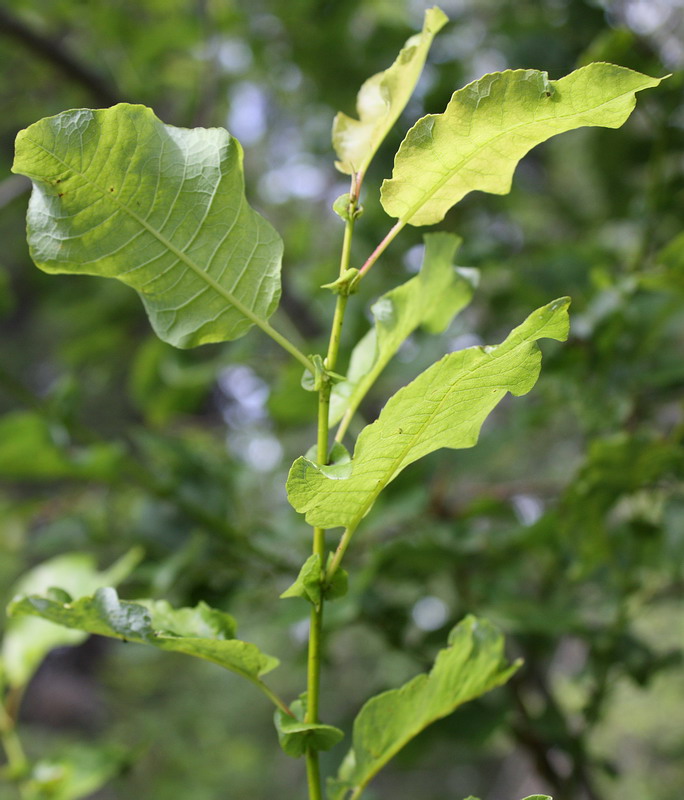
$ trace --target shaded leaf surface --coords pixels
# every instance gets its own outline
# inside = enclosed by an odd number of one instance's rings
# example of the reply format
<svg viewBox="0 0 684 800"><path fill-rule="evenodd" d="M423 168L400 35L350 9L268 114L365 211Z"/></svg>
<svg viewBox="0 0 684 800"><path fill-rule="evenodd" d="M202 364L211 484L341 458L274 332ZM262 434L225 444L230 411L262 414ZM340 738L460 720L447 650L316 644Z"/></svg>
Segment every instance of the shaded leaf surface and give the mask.
<svg viewBox="0 0 684 800"><path fill-rule="evenodd" d="M568 298L561 298L534 312L498 346L470 348L447 355L390 398L377 420L362 431L357 441L352 462L339 465L321 466L304 457L298 458L291 468L287 484L289 501L296 510L306 514L307 523L325 528L344 526L353 529L368 511L384 487L409 464L440 448L471 448L477 441L482 424L490 412L508 392L518 396L526 393L534 386L540 370L541 354L536 342L540 338L565 339L568 331Z"/></svg>
<svg viewBox="0 0 684 800"><path fill-rule="evenodd" d="M223 129L182 129L163 124L148 107L121 104L106 110L77 109L41 120L18 134L13 171L29 176L34 186L28 211L28 236L32 258L40 268L49 273L82 273L117 278L139 292L155 331L164 340L180 348L241 337L254 322L265 321L275 309L279 300L282 242L274 229L247 204L244 192L242 147Z"/></svg>
<svg viewBox="0 0 684 800"><path fill-rule="evenodd" d="M357 97L357 112L360 119L355 119L341 112L334 118L332 138L335 150L339 159L335 166L346 175L358 172L364 173L378 148L408 102L422 71L429 48L435 35L449 20L437 6L426 10L422 32L409 38L390 68L373 76L363 83Z"/></svg>
<svg viewBox="0 0 684 800"><path fill-rule="evenodd" d="M354 723L352 747L345 757L336 779L328 782L328 800L343 800L350 791L354 799L384 765L403 747L430 724L454 711L459 706L504 683L518 669L518 664L508 665L503 660L504 638L489 622L468 616L451 631L446 648L440 651L430 672L416 677L400 688L383 693L371 699L363 706Z"/></svg>
<svg viewBox="0 0 684 800"><path fill-rule="evenodd" d="M127 577L141 559L142 551L136 547L106 570L99 573L92 555L78 552L58 556L36 567L24 575L14 588L14 595L43 594L57 586L63 587L71 594L79 595L90 594L105 586L115 586ZM10 686L17 687L26 685L46 655L55 647L78 644L87 638L87 634L79 630L70 629L33 617L26 616L9 619L2 643L2 660L5 670L5 676Z"/></svg>
<svg viewBox="0 0 684 800"><path fill-rule="evenodd" d="M165 601L144 600L135 602L120 601L114 588L98 589L92 597L84 597L74 601L61 597L49 597L30 596L16 599L9 606L10 615L28 614L38 616L61 625L95 634L151 645L167 651L183 653L205 659L254 680L278 666L278 660L262 653L256 645L235 639L236 621L229 614L211 608L202 602L193 608L174 609Z"/></svg>
<svg viewBox="0 0 684 800"><path fill-rule="evenodd" d="M425 252L419 274L382 296L371 308L375 326L361 339L352 352L348 373L345 380L334 385L331 394L330 424L337 422L347 410L353 413L374 382L408 336L421 326L431 333L439 333L445 330L455 315L470 302L474 289L473 275L457 271L453 266L453 260L462 240L458 236L446 233L434 233L425 235Z"/></svg>
<svg viewBox="0 0 684 800"><path fill-rule="evenodd" d="M329 750L343 739L344 735L343 731L333 726L317 723L308 723L304 721L306 710L306 693L289 706L295 717L289 715L278 709L275 713L274 720L280 744L284 752L292 757L297 758L303 756L308 748L320 751Z"/></svg>
<svg viewBox="0 0 684 800"><path fill-rule="evenodd" d="M625 68L605 63L594 63L580 69L557 81L550 81L546 73L534 70L519 70L488 74L454 93L444 113L422 117L410 130L396 155L392 178L383 182L381 194L383 207L388 214L412 225L429 225L440 221L449 209L471 191L477 190L504 195L510 190L513 173L519 160L536 145L557 134L583 126L620 127L636 105L635 93L658 85L660 81Z"/></svg>

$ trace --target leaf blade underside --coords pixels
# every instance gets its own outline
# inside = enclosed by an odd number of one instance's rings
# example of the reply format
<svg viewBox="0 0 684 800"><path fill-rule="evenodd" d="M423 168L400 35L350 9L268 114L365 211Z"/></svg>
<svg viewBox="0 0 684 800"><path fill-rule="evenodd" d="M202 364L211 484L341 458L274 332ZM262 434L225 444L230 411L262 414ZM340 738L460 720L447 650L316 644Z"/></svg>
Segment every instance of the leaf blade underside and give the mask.
<svg viewBox="0 0 684 800"><path fill-rule="evenodd" d="M454 93L444 113L424 116L410 130L397 152L392 177L382 182L381 201L387 214L411 225L430 225L440 221L449 209L471 191L478 190L496 194L508 194L516 164L530 149L554 135L584 126L619 127L627 120L636 103L635 93L658 85L661 81L613 64L595 63L581 68L558 80L549 80L546 73L535 70L511 70L486 75Z"/></svg>
<svg viewBox="0 0 684 800"><path fill-rule="evenodd" d="M165 125L145 106L122 104L103 110L77 109L44 119L18 133L13 171L28 176L34 184L28 211L28 237L32 259L47 273L81 273L116 278L135 289L143 301L154 330L161 339L181 348L238 338L254 324L266 325L279 300L282 241L272 226L249 206L245 198L241 146L225 129L188 129Z"/></svg>
<svg viewBox="0 0 684 800"><path fill-rule="evenodd" d="M336 163L337 169L346 174L365 173L376 151L408 102L422 71L433 38L449 20L439 8L434 7L425 11L423 28L421 32L409 38L393 64L386 70L376 74L363 83L357 97L357 112L360 119L355 119L341 112L336 115L333 124L332 139L334 148L339 159Z"/></svg>
<svg viewBox="0 0 684 800"><path fill-rule="evenodd" d="M295 510L306 515L308 524L325 528L344 527L353 530L369 510L384 487L406 466L431 452L444 447L457 449L475 446L483 421L508 391L519 397L532 388L540 372L541 353L535 341L541 338L550 338L562 341L567 337L569 323L567 311L569 298L561 298L534 312L498 346L471 348L448 354L391 397L375 422L365 427L359 436L351 462L323 467L304 457L298 458L291 467L287 482L288 499Z"/></svg>

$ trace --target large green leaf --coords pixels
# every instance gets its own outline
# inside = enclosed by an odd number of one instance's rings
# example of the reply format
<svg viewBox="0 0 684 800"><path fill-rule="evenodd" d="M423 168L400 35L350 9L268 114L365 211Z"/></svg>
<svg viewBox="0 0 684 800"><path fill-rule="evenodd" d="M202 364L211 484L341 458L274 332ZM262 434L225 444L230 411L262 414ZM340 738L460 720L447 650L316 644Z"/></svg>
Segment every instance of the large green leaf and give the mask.
<svg viewBox="0 0 684 800"><path fill-rule="evenodd" d="M194 608L173 609L166 601L143 600L134 602L120 601L114 588L97 589L93 596L73 600L62 592L53 592L51 596L32 596L16 598L9 606L9 615L35 615L55 623L89 633L152 645L163 650L188 654L210 661L255 681L278 665L277 659L262 653L257 646L234 638L236 629L235 621L229 614L213 609L201 602Z"/></svg>
<svg viewBox="0 0 684 800"><path fill-rule="evenodd" d="M396 753L430 724L450 714L461 705L506 682L519 666L506 664L503 657L504 640L500 633L485 620L468 617L450 631L447 647L439 652L430 673L419 675L400 688L385 692L371 699L362 707L353 725L352 746L341 765L337 778L328 782L328 800L342 800L351 792L351 798L357 798L368 783Z"/></svg>
<svg viewBox="0 0 684 800"><path fill-rule="evenodd" d="M446 233L432 233L425 236L425 253L419 274L382 296L371 308L375 325L359 342L353 350L346 379L334 385L331 394L330 424L337 422L345 412L351 415L387 364L407 337L421 326L431 333L439 333L446 329L453 318L471 299L474 288L473 272L459 272L453 265L453 260L461 241L459 237Z"/></svg>
<svg viewBox="0 0 684 800"><path fill-rule="evenodd" d="M518 396L527 393L536 382L540 370L541 354L536 342L540 338L565 339L568 331L568 298L561 298L534 312L498 346L470 348L447 355L390 398L377 420L360 433L351 462L323 467L304 457L298 458L291 468L287 483L288 497L294 508L304 514L309 524L325 528L344 526L353 530L368 511L383 488L409 464L440 448L467 448L475 445L482 425L489 413L508 392Z"/></svg>
<svg viewBox="0 0 684 800"><path fill-rule="evenodd" d="M498 194L508 193L517 163L530 149L554 135L583 126L620 127L629 116L635 105L637 91L656 86L660 81L625 68L605 63L593 63L557 81L550 81L546 73L534 70L519 70L488 74L454 93L444 113L422 117L410 130L396 155L392 178L382 183L382 205L389 215L411 225L429 225L440 221L451 207L471 191L478 190Z"/></svg>
<svg viewBox="0 0 684 800"><path fill-rule="evenodd" d="M78 595L89 594L104 586L115 586L127 577L141 559L142 551L135 547L108 569L100 572L92 555L78 552L61 555L42 563L24 575L12 590L15 595L42 594L57 586L65 588L70 594ZM9 619L2 643L1 656L7 682L10 686L19 687L26 685L46 655L55 647L78 644L87 638L87 634L79 630L71 630L34 617L25 616Z"/></svg>
<svg viewBox="0 0 684 800"><path fill-rule="evenodd" d="M368 79L362 86L357 97L358 120L341 112L336 115L333 125L333 145L339 159L335 166L345 174L364 173L378 148L408 102L422 71L429 48L435 35L449 20L437 6L425 11L423 30L407 41L392 66Z"/></svg>
<svg viewBox="0 0 684 800"><path fill-rule="evenodd" d="M138 290L156 333L164 340L179 347L236 339L254 323L265 326L279 299L282 243L274 229L247 204L244 192L242 147L223 129L182 129L163 124L148 107L121 104L106 110L75 109L40 121L18 133L13 171L29 176L34 186L28 213L28 236L32 258L40 268L49 273L83 273L116 278Z"/></svg>

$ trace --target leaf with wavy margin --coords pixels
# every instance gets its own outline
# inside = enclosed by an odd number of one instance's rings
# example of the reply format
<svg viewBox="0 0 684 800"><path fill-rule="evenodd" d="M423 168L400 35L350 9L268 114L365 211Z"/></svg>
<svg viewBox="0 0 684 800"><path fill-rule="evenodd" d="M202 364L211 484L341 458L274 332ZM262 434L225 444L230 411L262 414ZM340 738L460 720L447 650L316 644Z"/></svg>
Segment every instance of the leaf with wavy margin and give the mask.
<svg viewBox="0 0 684 800"><path fill-rule="evenodd" d="M660 80L612 64L592 63L558 80L549 80L547 73L534 70L519 70L488 74L454 93L444 113L427 115L419 120L408 133L396 154L392 178L383 182L381 193L382 206L389 215L412 225L429 225L440 221L449 209L472 190L505 195L510 189L513 174L519 160L536 145L557 134L583 126L620 127L630 115L636 103L635 93L658 85Z"/></svg>
<svg viewBox="0 0 684 800"><path fill-rule="evenodd" d="M225 129L185 129L163 124L148 107L121 104L105 110L77 109L41 120L18 134L13 171L28 176L34 184L28 211L28 237L32 259L45 272L90 274L119 279L138 291L157 336L175 346L186 347L241 337L254 323L267 330L267 320L276 308L280 294L281 239L272 226L249 206L244 195L243 154L240 144Z"/></svg>
<svg viewBox="0 0 684 800"><path fill-rule="evenodd" d="M183 653L210 661L260 684L259 677L278 666L278 660L261 652L256 645L235 638L236 624L232 615L212 608L201 602L194 608L173 609L166 601L141 600L134 602L120 601L114 588L101 588L92 596L73 600L61 590L54 590L51 596L33 596L15 598L8 607L8 613L12 616L25 614L37 616L57 624L94 634L150 645L167 651Z"/></svg>
<svg viewBox="0 0 684 800"><path fill-rule="evenodd" d="M334 147L339 159L335 165L344 174L365 173L375 153L405 107L421 74L429 48L435 35L449 20L437 6L425 11L423 30L408 39L392 66L366 80L359 91L357 101L358 120L340 112L334 118L332 137Z"/></svg>
<svg viewBox="0 0 684 800"><path fill-rule="evenodd" d="M568 298L561 298L534 312L499 345L466 349L448 354L391 397L374 423L365 427L359 436L351 462L322 467L306 457L300 457L294 463L288 476L287 487L289 501L298 512L305 513L308 524L325 528L343 526L353 530L369 510L384 487L411 463L440 448L468 448L476 444L481 426L490 412L508 392L518 396L525 394L534 386L540 371L541 353L536 341L542 337L564 341L568 332Z"/></svg>
<svg viewBox="0 0 684 800"><path fill-rule="evenodd" d="M504 641L502 636L489 622L468 616L449 633L447 647L439 652L431 671L417 676L400 688L385 692L369 700L362 708L354 721L351 748L342 763L336 779L329 780L327 793L329 800L344 800L348 795L355 800L369 782L401 748L433 722L450 714L463 704L506 682L519 666L519 662L507 665L503 655Z"/></svg>
<svg viewBox="0 0 684 800"><path fill-rule="evenodd" d="M38 565L24 574L14 586L13 591L14 595L42 594L56 586L64 587L70 594L81 595L93 593L100 587L115 586L125 579L141 560L143 553L140 548L133 548L109 568L99 572L93 555L80 552L73 552L57 556ZM47 654L56 647L79 644L87 638L87 633L52 624L36 617L23 616L10 619L7 623L0 651L1 660L4 667L4 677L10 687L25 687Z"/></svg>

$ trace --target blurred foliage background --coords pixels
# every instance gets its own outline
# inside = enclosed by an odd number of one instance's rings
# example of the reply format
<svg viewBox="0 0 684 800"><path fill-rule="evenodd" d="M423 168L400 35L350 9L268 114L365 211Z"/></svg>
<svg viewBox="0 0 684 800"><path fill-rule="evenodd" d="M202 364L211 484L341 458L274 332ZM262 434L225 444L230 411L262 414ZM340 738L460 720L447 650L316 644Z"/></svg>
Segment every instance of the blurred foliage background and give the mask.
<svg viewBox="0 0 684 800"><path fill-rule="evenodd" d="M369 516L350 553L351 594L329 608L323 718L347 728L364 699L425 669L451 626L467 612L488 616L506 632L511 656L524 656L525 666L511 683L429 729L375 783L367 798L460 798L471 793L498 800L546 790L559 800L680 800L684 786L684 450L684 232L684 1L672 0L442 0L452 23L438 36L417 92L368 175L353 256L360 264L391 225L378 203L377 188L405 131L422 113L442 111L452 91L488 71L531 66L558 77L589 61L605 60L672 79L640 97L637 110L621 131L586 129L563 135L534 150L520 165L510 196L469 195L440 226L464 237L458 263L482 271L476 298L442 338L412 337L362 410L371 421L389 393L448 350L500 339L533 309L562 294L573 296L571 341L546 346L542 377L530 397L501 404L474 450L437 452L401 475ZM0 251L0 597L5 603L25 570L59 554L86 551L104 568L135 546L145 555L120 590L125 597L152 595L183 605L205 600L238 616L241 634L284 660L272 683L291 699L303 688L307 608L299 600L279 601L309 549L309 532L285 501L283 482L290 462L314 441L312 396L299 390L300 370L258 332L232 344L179 352L154 339L135 293L112 281L43 275L30 264L23 232L28 186L10 171L14 136L21 127L70 107L103 107L123 100L148 104L167 123L227 127L245 146L248 196L285 238L284 299L275 324L321 348L334 300L315 288L335 277L342 227L330 204L348 186L333 166L329 132L335 110L351 112L361 81L389 65L407 36L420 27L425 4L414 0L251 0L118 0L114 2L7 0L0 2L1 103ZM28 686L4 696L26 749L45 771L35 797L167 800L298 797L304 794L302 766L279 752L268 705L238 679L207 664L95 639L51 653ZM348 350L367 328L369 302L414 272L420 260L421 230L411 229L383 256L349 306L343 344ZM62 757L96 779L79 793L60 793L54 767ZM341 745L322 762L331 771L344 751ZM7 781L1 797L20 797Z"/></svg>

